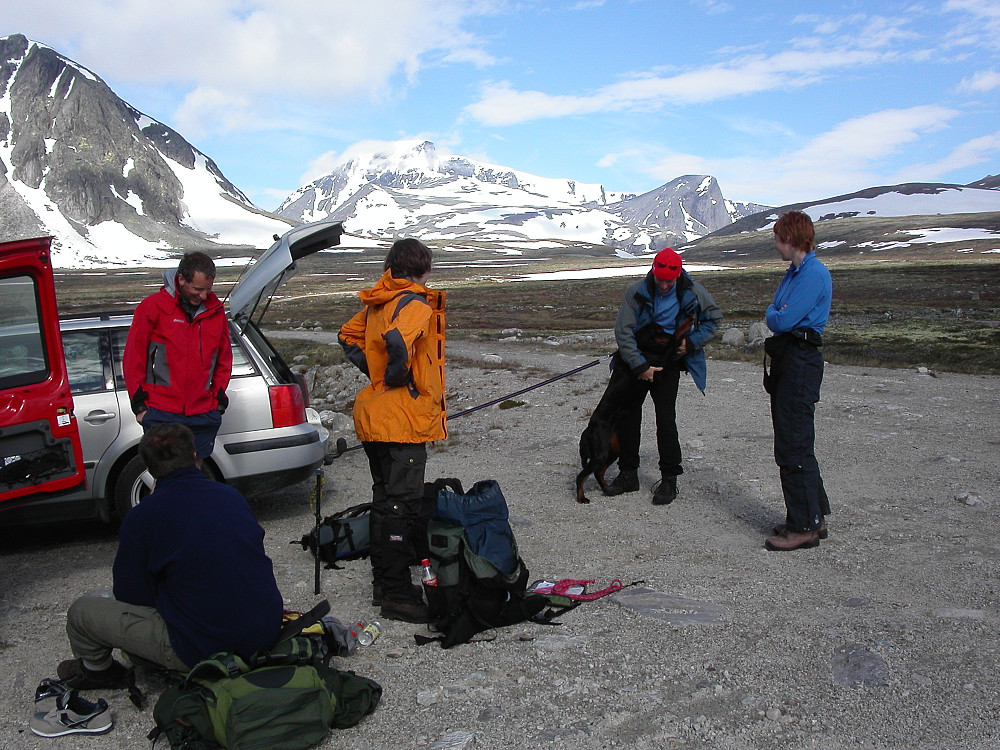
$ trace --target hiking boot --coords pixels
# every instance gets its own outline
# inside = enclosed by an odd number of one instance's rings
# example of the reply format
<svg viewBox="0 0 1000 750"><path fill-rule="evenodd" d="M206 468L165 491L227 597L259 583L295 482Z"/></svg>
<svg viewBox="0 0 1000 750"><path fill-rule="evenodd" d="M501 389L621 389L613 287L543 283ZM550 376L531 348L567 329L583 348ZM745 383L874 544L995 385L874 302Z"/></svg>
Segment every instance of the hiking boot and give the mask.
<svg viewBox="0 0 1000 750"><path fill-rule="evenodd" d="M67 687L79 690L100 689L128 689L132 683L132 670L112 659L112 665L106 669L97 671L87 669L79 658L61 662L58 666L57 671L59 678Z"/></svg>
<svg viewBox="0 0 1000 750"><path fill-rule="evenodd" d="M776 525L773 529L773 536L786 536L794 531L792 529L787 523ZM825 517L816 531L818 532L820 540L826 540L828 537L828 530Z"/></svg>
<svg viewBox="0 0 1000 750"><path fill-rule="evenodd" d="M431 622L432 618L426 605L421 601L395 601L383 598L380 611L381 617L391 620L397 620L417 624L423 624Z"/></svg>
<svg viewBox="0 0 1000 750"><path fill-rule="evenodd" d="M800 532L789 531L784 536L773 536L766 539L765 546L769 551L791 551L818 547L820 542L819 531Z"/></svg>
<svg viewBox="0 0 1000 750"><path fill-rule="evenodd" d="M620 470L617 476L603 491L606 496L613 496L638 491L640 487L637 471L633 470Z"/></svg>
<svg viewBox="0 0 1000 750"><path fill-rule="evenodd" d="M70 689L55 697L55 704L48 708L36 706L37 710L29 720L29 726L32 732L43 737L55 737L77 733L102 734L112 729L112 719L107 701L101 698L94 704L81 697L75 689Z"/></svg>
<svg viewBox="0 0 1000 750"><path fill-rule="evenodd" d="M371 603L373 607L381 607L383 600L383 594L382 585L379 583L373 583L372 588L372 596ZM418 599L422 597L423 591L422 586L412 585L413 597Z"/></svg>
<svg viewBox="0 0 1000 750"><path fill-rule="evenodd" d="M652 505L669 505L677 496L677 480L676 476L664 476L661 480L654 488L652 500Z"/></svg>

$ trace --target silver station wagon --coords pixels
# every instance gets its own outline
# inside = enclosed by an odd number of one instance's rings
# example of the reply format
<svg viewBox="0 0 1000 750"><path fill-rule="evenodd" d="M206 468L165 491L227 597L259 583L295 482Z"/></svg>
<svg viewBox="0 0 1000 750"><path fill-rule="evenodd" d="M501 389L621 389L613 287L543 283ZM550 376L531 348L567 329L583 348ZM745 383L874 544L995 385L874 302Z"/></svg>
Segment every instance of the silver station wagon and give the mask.
<svg viewBox="0 0 1000 750"><path fill-rule="evenodd" d="M303 379L292 372L258 327L271 294L296 271L296 261L317 251L339 244L342 224L326 221L294 228L279 238L255 263L229 294L229 325L234 359L231 383L227 391L230 400L211 456L203 462L203 472L248 494L283 488L309 477L323 464L328 434L311 408ZM14 501L0 503L0 523L51 521L95 516L104 521L121 518L150 491L152 480L137 453L142 429L133 416L122 373L122 355L132 315L112 314L74 315L59 320L64 356L86 478L86 488L78 486L67 491L22 494Z"/></svg>

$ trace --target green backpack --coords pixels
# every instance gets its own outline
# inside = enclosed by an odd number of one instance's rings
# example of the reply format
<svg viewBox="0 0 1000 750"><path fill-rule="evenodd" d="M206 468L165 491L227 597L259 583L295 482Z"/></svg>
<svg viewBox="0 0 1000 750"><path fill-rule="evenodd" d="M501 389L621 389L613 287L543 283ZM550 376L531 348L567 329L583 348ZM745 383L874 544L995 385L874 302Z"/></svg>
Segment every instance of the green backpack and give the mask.
<svg viewBox="0 0 1000 750"><path fill-rule="evenodd" d="M295 635L282 640L268 652L254 655L249 663L234 653L220 653L199 663L178 683L169 686L159 698L154 708L155 727L149 736L154 741L164 733L172 750L209 750L221 747L233 750L303 750L323 741L330 728L352 727L377 707L383 689L376 682L349 672L337 670L325 665L315 640L303 635Z"/></svg>

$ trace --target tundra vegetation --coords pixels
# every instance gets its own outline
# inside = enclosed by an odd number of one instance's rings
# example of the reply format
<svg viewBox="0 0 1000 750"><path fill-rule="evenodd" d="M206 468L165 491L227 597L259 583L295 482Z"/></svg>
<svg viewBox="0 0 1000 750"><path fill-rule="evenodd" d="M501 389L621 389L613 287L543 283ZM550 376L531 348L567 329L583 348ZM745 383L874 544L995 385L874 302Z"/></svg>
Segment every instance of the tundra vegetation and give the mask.
<svg viewBox="0 0 1000 750"><path fill-rule="evenodd" d="M1000 260L992 254L944 260L869 260L825 258L834 280L834 306L825 337L824 358L835 364L895 367L924 367L934 370L979 374L1000 374ZM534 261L527 267L511 265L499 268L441 263L431 278L431 284L448 291L448 336L452 338L501 339L507 330L518 329L524 337L545 337L612 328L625 287L637 277L542 281L511 281L516 274L566 268L566 261L561 263ZM382 266L374 261L352 265L351 274L343 273L343 256L303 260L301 272L286 284L264 314L264 328L335 330L358 309L357 291L373 283ZM725 313L722 331L735 326L747 332L752 323L760 321L786 266L771 261L743 269L696 272L697 278L709 289ZM160 271L85 273L59 273L57 283L62 313L98 310L128 310L159 285ZM274 343L290 358L303 355L306 364L332 363L330 347L304 341L277 338ZM709 357L727 359L755 360L761 357L760 348L723 346L720 334L708 346ZM222 268L215 287L221 298L238 276L238 270ZM586 347L585 337L571 346Z"/></svg>

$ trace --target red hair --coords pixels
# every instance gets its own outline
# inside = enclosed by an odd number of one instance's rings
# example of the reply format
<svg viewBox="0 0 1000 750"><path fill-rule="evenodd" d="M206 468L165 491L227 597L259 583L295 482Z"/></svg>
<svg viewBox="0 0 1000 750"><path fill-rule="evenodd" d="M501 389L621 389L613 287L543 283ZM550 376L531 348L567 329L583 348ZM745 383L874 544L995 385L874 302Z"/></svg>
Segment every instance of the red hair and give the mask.
<svg viewBox="0 0 1000 750"><path fill-rule="evenodd" d="M805 252L812 251L815 247L815 229L811 218L802 211L791 211L781 216L773 227L773 231L779 240Z"/></svg>

